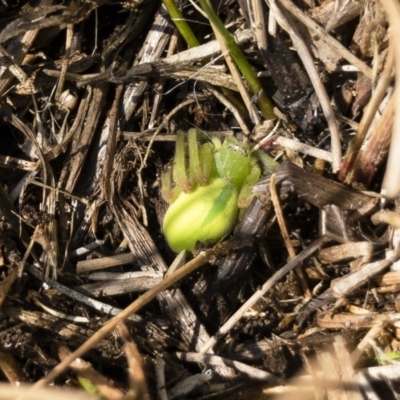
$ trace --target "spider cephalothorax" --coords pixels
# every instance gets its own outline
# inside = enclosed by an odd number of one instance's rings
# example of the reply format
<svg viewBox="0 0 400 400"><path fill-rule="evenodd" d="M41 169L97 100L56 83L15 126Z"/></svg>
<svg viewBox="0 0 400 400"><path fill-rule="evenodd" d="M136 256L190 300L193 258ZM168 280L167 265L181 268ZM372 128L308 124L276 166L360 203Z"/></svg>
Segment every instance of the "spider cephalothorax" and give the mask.
<svg viewBox="0 0 400 400"><path fill-rule="evenodd" d="M185 134L181 132L177 134L176 153L172 168L164 173L162 179L162 192L164 199L170 203L163 222L163 230L170 247L175 251L187 250L192 252L197 242L214 244L232 231L238 216L239 209L246 207L251 199L251 189L261 176L262 171L257 157L246 144L239 143L236 138L228 137L222 142L215 137L199 145L196 129L190 129L187 135L187 147L185 143Z"/></svg>

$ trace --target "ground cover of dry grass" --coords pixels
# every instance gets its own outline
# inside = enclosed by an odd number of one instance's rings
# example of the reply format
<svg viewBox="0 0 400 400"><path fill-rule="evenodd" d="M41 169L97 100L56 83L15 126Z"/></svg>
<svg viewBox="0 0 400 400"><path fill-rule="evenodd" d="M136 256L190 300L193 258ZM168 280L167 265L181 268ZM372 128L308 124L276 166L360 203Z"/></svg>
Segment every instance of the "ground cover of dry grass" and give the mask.
<svg viewBox="0 0 400 400"><path fill-rule="evenodd" d="M202 398L275 399L294 397L326 399L396 398L399 388L399 270L399 178L400 92L396 87L400 72L400 6L396 0L358 1L221 0L209 2L242 51L263 90L245 80L224 40L201 12L201 2L182 1L177 5L199 44L188 46L170 17L165 7L174 2L97 0L12 2L5 0L0 3L0 305L0 365L1 375L0 399L49 397L127 399L198 399ZM167 206L160 194L160 176L173 157L176 134L195 126L211 135L237 137L275 158L281 165L255 185L256 197L233 234L215 246L202 246L195 253L176 257L162 236L162 220Z"/></svg>

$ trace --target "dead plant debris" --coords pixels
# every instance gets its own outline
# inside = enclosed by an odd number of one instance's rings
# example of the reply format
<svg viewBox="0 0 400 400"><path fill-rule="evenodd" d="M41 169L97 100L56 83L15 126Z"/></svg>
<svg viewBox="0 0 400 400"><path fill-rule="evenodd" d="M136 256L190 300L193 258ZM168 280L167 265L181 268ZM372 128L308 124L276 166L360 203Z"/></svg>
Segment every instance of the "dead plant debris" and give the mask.
<svg viewBox="0 0 400 400"><path fill-rule="evenodd" d="M3 398L58 398L60 393L44 389L53 381L68 398L146 399L288 399L295 395L305 399L397 399L400 380L398 361L400 356L399 197L400 90L394 85L400 80L400 6L396 0L243 1L41 0L0 1L0 327L0 366ZM231 235L215 246L201 246L192 254L172 254L160 229L167 206L160 194L160 175L173 158L176 134L194 127L218 137L234 136L257 147L277 160L280 167L262 178L252 190L257 195ZM240 51L248 64L240 65Z"/></svg>

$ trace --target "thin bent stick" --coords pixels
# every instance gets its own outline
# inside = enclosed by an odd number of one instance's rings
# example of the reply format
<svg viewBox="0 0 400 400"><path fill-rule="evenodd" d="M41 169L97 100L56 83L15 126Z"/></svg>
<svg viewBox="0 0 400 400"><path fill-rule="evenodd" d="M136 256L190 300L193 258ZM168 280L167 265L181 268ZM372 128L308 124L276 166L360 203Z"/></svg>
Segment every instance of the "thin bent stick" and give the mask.
<svg viewBox="0 0 400 400"><path fill-rule="evenodd" d="M75 351L69 355L44 377L33 385L31 389L36 389L41 388L50 383L60 374L65 371L74 360L83 355L103 339L121 322L125 321L129 316L137 311L157 296L161 291L165 290L176 283L190 273L197 269L208 261L218 252L224 252L226 247L226 243L222 243L213 249L202 252L195 258L169 276L157 285L145 293L132 303L118 315L109 321Z"/></svg>
<svg viewBox="0 0 400 400"><path fill-rule="evenodd" d="M357 68L362 73L367 77L372 79L373 74L371 68L357 57L336 39L330 35L326 33L324 29L310 17L308 16L291 1L289 0L279 0L280 4L284 7L297 19L303 23L308 28L315 32L320 38L322 40L334 49L339 55Z"/></svg>
<svg viewBox="0 0 400 400"><path fill-rule="evenodd" d="M338 125L326 91L314 64L310 53L307 47L304 43L299 32L295 27L283 14L274 0L270 0L270 5L278 22L281 26L290 36L293 43L297 50L298 54L301 59L314 88L319 100L328 125L331 136L332 158L332 169L335 173L339 170L341 162L341 149Z"/></svg>
<svg viewBox="0 0 400 400"><path fill-rule="evenodd" d="M380 0L380 1L386 12L390 27L389 43L393 47L394 51L395 74L396 86L393 96L396 105L394 115L392 136L385 176L383 180L382 191L388 198L393 199L400 195L400 170L398 166L398 157L400 146L400 69L400 48L398 42L400 31L400 7L397 0Z"/></svg>
<svg viewBox="0 0 400 400"><path fill-rule="evenodd" d="M294 249L290 241L289 233L284 219L278 195L277 196L276 185L275 174L272 174L270 180L270 187L271 199L274 206L275 212L277 219L285 245L289 254L290 259L294 259L296 256ZM306 282L306 279L303 272L301 268L301 263L296 269L296 273L299 280L304 294L307 299L312 299L312 294Z"/></svg>
<svg viewBox="0 0 400 400"><path fill-rule="evenodd" d="M290 261L282 268L276 272L266 281L262 287L253 294L239 309L235 314L231 316L222 327L218 330L214 336L210 338L200 351L203 354L208 352L222 336L229 332L232 327L238 322L245 312L255 305L273 285L299 264L316 251L327 238L325 234L317 239L309 246L300 252L295 258Z"/></svg>

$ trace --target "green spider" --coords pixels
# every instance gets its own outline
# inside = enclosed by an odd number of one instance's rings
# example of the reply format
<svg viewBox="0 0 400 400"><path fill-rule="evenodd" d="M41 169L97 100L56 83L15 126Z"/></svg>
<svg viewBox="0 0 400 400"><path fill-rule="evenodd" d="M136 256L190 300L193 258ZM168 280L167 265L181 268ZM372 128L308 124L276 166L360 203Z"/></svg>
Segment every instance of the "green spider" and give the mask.
<svg viewBox="0 0 400 400"><path fill-rule="evenodd" d="M216 137L199 145L197 129L190 129L187 135L187 143L188 155L185 146L185 134L181 132L177 134L176 152L172 167L165 172L162 177L162 196L170 205L165 215L163 223L163 232L171 249L177 252L184 250L193 251L197 243L208 244L214 244L231 232L238 218L239 210L247 207L252 199L252 188L262 175L261 162L257 152L252 152L249 145L238 142L236 138L228 137L222 142Z"/></svg>

